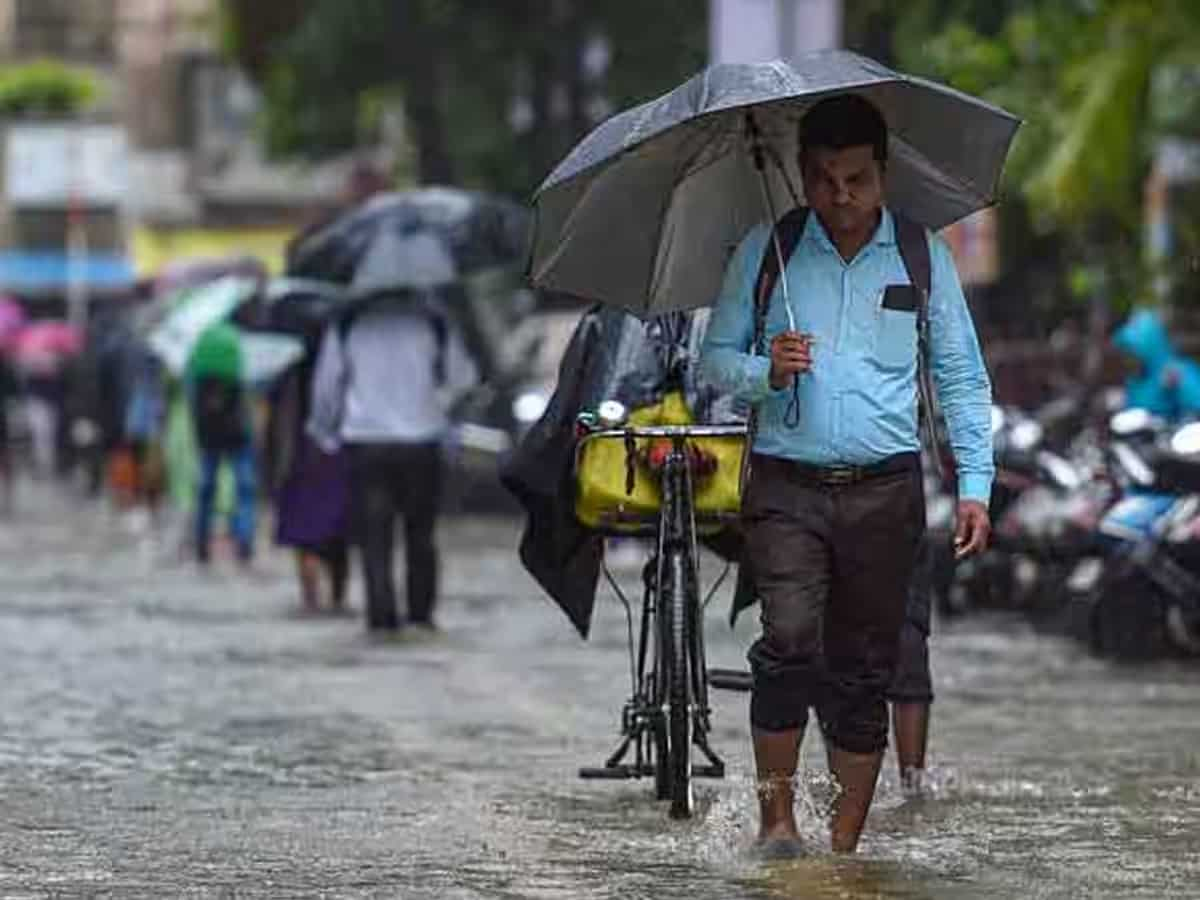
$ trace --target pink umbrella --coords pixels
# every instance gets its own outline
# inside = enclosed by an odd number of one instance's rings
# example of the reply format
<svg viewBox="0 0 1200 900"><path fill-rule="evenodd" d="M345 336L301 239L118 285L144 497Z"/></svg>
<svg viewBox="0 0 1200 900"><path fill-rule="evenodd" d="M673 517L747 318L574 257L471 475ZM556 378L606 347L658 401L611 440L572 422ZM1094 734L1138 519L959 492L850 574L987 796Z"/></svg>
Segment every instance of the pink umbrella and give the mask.
<svg viewBox="0 0 1200 900"><path fill-rule="evenodd" d="M12 344L18 332L25 327L28 317L24 307L14 298L0 295L0 350L8 349Z"/></svg>
<svg viewBox="0 0 1200 900"><path fill-rule="evenodd" d="M57 320L40 320L27 325L16 333L11 344L11 352L18 366L31 373L51 373L60 368L64 359L77 354L84 348L84 337L78 329L66 322Z"/></svg>

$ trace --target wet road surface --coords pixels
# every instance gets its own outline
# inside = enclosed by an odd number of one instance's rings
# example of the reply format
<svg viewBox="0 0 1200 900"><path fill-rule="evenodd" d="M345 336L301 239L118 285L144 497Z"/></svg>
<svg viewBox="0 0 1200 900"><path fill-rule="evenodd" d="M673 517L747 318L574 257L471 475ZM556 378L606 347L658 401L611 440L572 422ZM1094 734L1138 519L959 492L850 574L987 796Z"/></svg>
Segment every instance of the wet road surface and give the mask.
<svg viewBox="0 0 1200 900"><path fill-rule="evenodd" d="M756 826L744 695L717 695L714 742L731 769L725 781L702 783L696 820L672 823L645 783L581 782L577 766L599 764L614 744L620 707L629 690L623 615L609 592L601 596L593 640L584 644L515 564L516 522L459 520L444 526L445 588L441 635L382 643L367 640L357 619L300 619L288 557L275 552L254 578L222 565L206 576L173 558L163 533L137 534L103 509L33 488L22 499L20 525L0 522L0 897L86 897L717 898L1156 898L1200 896L1200 672L1176 667L1116 668L1088 658L1071 646L1004 623L976 621L939 631L935 643L934 797L905 803L890 767L858 858L836 861L824 852L820 813L830 799L814 734L807 740L806 828L813 855L795 863L764 865L747 852ZM755 627L749 616L730 632L720 597L707 618L712 665L739 666Z"/></svg>

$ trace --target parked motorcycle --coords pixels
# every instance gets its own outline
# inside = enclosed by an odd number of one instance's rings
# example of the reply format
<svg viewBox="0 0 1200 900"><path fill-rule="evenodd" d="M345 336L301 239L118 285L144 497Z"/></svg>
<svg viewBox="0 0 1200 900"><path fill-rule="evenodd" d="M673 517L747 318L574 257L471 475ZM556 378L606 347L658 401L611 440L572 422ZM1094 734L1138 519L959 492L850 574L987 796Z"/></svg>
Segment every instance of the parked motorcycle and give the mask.
<svg viewBox="0 0 1200 900"><path fill-rule="evenodd" d="M1032 416L1014 408L994 407L992 415L993 440L996 449L997 471L990 507L993 529L992 545L985 554L955 565L952 557L939 560L940 577L935 578L935 602L941 614L951 616L982 609L1020 611L1041 616L1058 605L1062 589L1114 492L1102 468L1078 450L1069 456L1047 447L1045 421L1059 422L1072 412L1059 401ZM943 568L948 565L954 572L948 577Z"/></svg>
<svg viewBox="0 0 1200 900"><path fill-rule="evenodd" d="M1179 427L1166 442L1158 440L1140 445L1123 441L1114 442L1114 457L1128 493L1110 509L1098 526L1096 548L1100 555L1081 563L1073 577L1067 617L1069 630L1099 654L1130 660L1171 656L1200 657L1200 422ZM1159 426L1145 418L1140 437Z"/></svg>

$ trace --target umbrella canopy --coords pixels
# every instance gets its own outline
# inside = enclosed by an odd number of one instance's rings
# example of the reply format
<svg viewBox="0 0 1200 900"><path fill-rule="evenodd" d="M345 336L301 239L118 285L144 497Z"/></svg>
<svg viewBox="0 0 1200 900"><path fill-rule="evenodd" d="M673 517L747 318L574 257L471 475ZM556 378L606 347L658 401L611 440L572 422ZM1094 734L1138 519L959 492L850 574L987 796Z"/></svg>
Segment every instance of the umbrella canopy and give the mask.
<svg viewBox="0 0 1200 900"><path fill-rule="evenodd" d="M4 296L0 298L0 347L9 346L21 330L26 326L28 319L24 306L15 298Z"/></svg>
<svg viewBox="0 0 1200 900"><path fill-rule="evenodd" d="M457 282L459 276L456 266L444 241L430 232L417 232L403 235L386 229L376 235L359 265L350 286L351 293L357 297L367 297L399 289L407 291L427 291Z"/></svg>
<svg viewBox="0 0 1200 900"><path fill-rule="evenodd" d="M457 278L486 269L517 264L526 257L529 214L523 207L498 196L443 187L432 187L377 195L326 225L300 237L289 253L288 275L351 284L380 235L390 234L400 238L424 234L440 242Z"/></svg>
<svg viewBox="0 0 1200 900"><path fill-rule="evenodd" d="M715 300L729 256L751 227L769 219L751 151L750 133L756 133L768 159L766 186L779 212L799 204L798 125L812 104L834 94L853 92L872 100L888 121L890 138L887 192L889 206L935 231L995 201L1003 163L1020 120L1002 110L949 88L892 70L866 58L844 51L823 51L785 62L714 65L664 96L608 120L585 138L551 174L537 193L531 276L537 286L621 306L643 316L707 305Z"/></svg>
<svg viewBox="0 0 1200 900"><path fill-rule="evenodd" d="M82 352L85 342L83 334L74 326L61 320L40 320L32 323L17 331L8 345L15 364L28 374L52 374L60 370L66 360Z"/></svg>
<svg viewBox="0 0 1200 900"><path fill-rule="evenodd" d="M284 335L242 333L226 322L236 309L255 296L259 285L256 279L230 276L185 292L176 299L168 316L149 334L148 343L151 349L163 362L172 375L197 374L190 363L204 339L213 341L213 347L203 350L205 365L230 367L232 356L229 346L232 333L240 354L239 373L241 380L254 383L269 381L302 356L304 349L300 340ZM210 330L215 331L216 337L210 337Z"/></svg>
<svg viewBox="0 0 1200 900"><path fill-rule="evenodd" d="M264 293L260 318L255 323L255 329L306 338L318 335L346 302L347 294L344 287L326 282L309 279L282 278L270 280Z"/></svg>
<svg viewBox="0 0 1200 900"><path fill-rule="evenodd" d="M243 359L242 381L256 385L264 385L274 380L304 356L305 348L303 342L294 337L287 335L241 332L242 355Z"/></svg>
<svg viewBox="0 0 1200 900"><path fill-rule="evenodd" d="M181 292L172 302L170 312L149 334L148 344L173 374L178 375L183 372L198 340L210 327L226 320L239 306L252 298L257 290L257 281L232 275Z"/></svg>

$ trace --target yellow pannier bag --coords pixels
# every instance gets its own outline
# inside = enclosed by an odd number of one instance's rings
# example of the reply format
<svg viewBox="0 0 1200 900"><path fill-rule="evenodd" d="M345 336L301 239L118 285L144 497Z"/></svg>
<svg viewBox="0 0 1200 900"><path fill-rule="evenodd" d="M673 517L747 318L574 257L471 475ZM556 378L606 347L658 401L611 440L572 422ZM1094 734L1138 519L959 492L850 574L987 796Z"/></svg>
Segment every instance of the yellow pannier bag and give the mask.
<svg viewBox="0 0 1200 900"><path fill-rule="evenodd" d="M635 463L633 490L627 493L627 450L623 436L585 438L580 448L576 472L576 516L583 525L600 530L631 533L646 530L657 523L661 500L658 476L639 461ZM740 511L740 474L746 437L736 436L691 438L688 442L716 461L716 472L694 482L694 502L698 527L711 532ZM665 394L661 402L632 411L627 422L632 426L690 425L694 421L680 391ZM650 439L640 438L635 441L639 457Z"/></svg>

